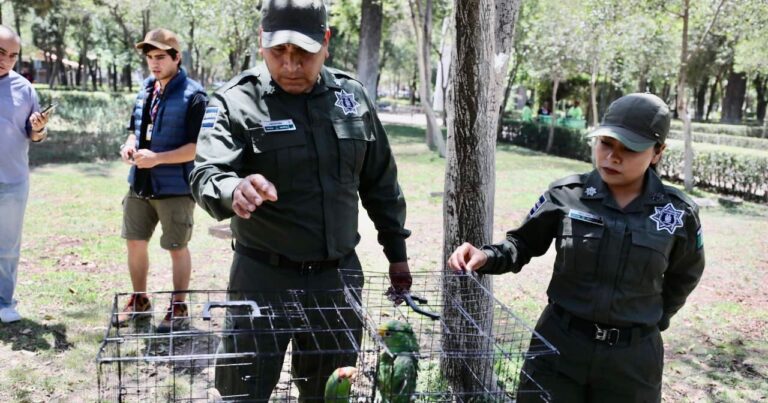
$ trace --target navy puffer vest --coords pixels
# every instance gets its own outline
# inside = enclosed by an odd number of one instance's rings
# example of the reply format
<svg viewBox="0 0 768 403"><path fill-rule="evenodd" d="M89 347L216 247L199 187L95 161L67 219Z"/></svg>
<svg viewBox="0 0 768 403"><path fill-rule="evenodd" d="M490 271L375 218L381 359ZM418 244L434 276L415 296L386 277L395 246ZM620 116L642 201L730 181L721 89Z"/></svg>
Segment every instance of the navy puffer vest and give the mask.
<svg viewBox="0 0 768 403"><path fill-rule="evenodd" d="M186 117L189 105L194 96L199 93L205 93L203 87L195 81L187 77L186 71L182 68L167 84L160 101L156 118L152 129L150 145L149 149L155 152L163 152L175 149L189 143L189 131L198 129L187 126ZM162 164L150 169L150 173L153 196L190 195L189 174L193 166L193 161L185 163L177 164ZM137 149L142 148L141 135L143 108L152 106L144 101L153 90L155 79L151 77L144 81L135 103L133 113ZM132 166L128 179L129 183L133 186L136 166Z"/></svg>

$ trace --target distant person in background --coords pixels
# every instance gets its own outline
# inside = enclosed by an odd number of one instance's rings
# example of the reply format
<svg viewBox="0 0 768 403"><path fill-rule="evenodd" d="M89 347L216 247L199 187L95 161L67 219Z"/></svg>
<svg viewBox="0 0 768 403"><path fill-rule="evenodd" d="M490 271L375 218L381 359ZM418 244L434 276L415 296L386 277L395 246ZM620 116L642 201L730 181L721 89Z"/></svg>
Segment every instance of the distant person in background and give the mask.
<svg viewBox="0 0 768 403"><path fill-rule="evenodd" d="M548 101L544 101L538 110L537 115L540 116L550 116L551 112L550 105Z"/></svg>
<svg viewBox="0 0 768 403"><path fill-rule="evenodd" d="M29 143L42 141L47 135L46 125L49 113L41 114L36 92L28 80L12 70L18 59L21 43L19 36L10 28L0 24L0 323L17 322L22 318L15 308L17 301L13 298L15 289L20 251L23 221L29 190L29 176L28 157Z"/></svg>
<svg viewBox="0 0 768 403"><path fill-rule="evenodd" d="M532 122L533 118L533 112L531 106L531 102L527 101L524 106L521 113L521 120L524 122Z"/></svg>
<svg viewBox="0 0 768 403"><path fill-rule="evenodd" d="M34 83L34 79L32 74L31 73L28 68L24 67L26 68L22 68L21 73L20 75L26 79L31 83Z"/></svg>
<svg viewBox="0 0 768 403"><path fill-rule="evenodd" d="M161 247L169 251L172 262L174 292L165 316L156 329L160 334L188 328L189 320L188 309L185 301L191 274L191 257L187 245L192 236L194 206L189 183L189 175L192 169L198 135L207 104L207 95L199 83L187 77L186 71L181 67L181 48L175 33L161 28L148 32L143 41L135 45L144 53L152 76L145 80L138 95L130 118L128 138L121 148L121 158L131 166L128 180L130 187L123 201L123 218L122 237L127 241L128 263L133 292L122 311L112 319L115 326L121 326L151 311L151 304L146 294L149 265L148 243L158 223L162 226Z"/></svg>
<svg viewBox="0 0 768 403"><path fill-rule="evenodd" d="M566 113L567 118L574 119L582 120L583 118L583 114L578 100L576 100L572 106L567 110L567 115Z"/></svg>

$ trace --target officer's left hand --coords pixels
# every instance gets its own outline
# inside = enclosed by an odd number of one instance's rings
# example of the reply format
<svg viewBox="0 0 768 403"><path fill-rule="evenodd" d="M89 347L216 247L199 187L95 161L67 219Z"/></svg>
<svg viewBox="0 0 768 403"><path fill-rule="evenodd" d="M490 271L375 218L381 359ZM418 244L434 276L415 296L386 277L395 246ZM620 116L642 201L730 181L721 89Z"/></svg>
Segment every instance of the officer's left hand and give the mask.
<svg viewBox="0 0 768 403"><path fill-rule="evenodd" d="M139 149L133 153L133 157L134 163L138 168L152 168L160 163L160 159L156 153L148 149Z"/></svg>
<svg viewBox="0 0 768 403"><path fill-rule="evenodd" d="M47 124L49 119L47 114L43 114L39 112L35 112L30 115L29 120L32 130L38 132L44 129Z"/></svg>
<svg viewBox="0 0 768 403"><path fill-rule="evenodd" d="M389 275L391 284L395 291L401 292L410 290L412 283L412 277L409 268L408 261L402 262L390 263L389 270Z"/></svg>

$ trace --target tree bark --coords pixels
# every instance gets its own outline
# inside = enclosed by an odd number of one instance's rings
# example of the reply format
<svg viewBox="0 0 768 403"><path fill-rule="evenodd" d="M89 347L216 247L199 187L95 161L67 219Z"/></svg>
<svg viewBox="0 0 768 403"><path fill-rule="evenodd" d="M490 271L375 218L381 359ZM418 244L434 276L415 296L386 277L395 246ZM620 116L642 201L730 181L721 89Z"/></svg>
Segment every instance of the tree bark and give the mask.
<svg viewBox="0 0 768 403"><path fill-rule="evenodd" d="M452 63L454 70L448 105L448 153L445 182L444 203L444 242L443 257L445 262L455 248L465 241L477 245L490 243L492 234L495 186L495 150L499 108L501 101L504 75L507 71L520 0L465 0L455 4L456 45ZM464 357L464 361L455 357L445 356L441 364L443 373L457 393L499 390L492 366L492 358L486 357ZM480 290L467 281L453 282L444 277L443 295L453 295L462 300L462 309L475 314L474 320L483 328L476 330L492 334L491 300L477 298ZM471 351L488 350L471 332L450 332L443 335L443 351L459 351L469 355ZM445 306L443 312L444 324L465 323L456 306ZM480 277L480 282L488 288L492 286L489 276ZM474 378L469 372L481 375L484 379Z"/></svg>
<svg viewBox="0 0 768 403"><path fill-rule="evenodd" d="M597 92L596 88L599 71L599 65L595 59L592 64L590 83L590 98L591 114L592 127L597 127L599 123L599 117L597 96Z"/></svg>
<svg viewBox="0 0 768 403"><path fill-rule="evenodd" d="M741 122L747 86L747 78L745 73L741 72L734 72L732 68L728 75L723 102L721 122L726 123L739 123Z"/></svg>
<svg viewBox="0 0 768 403"><path fill-rule="evenodd" d="M422 5L421 0L409 0L411 12L411 19L416 36L417 50L417 57L419 77L419 95L421 104L427 120L426 143L431 150L436 150L441 158L446 156L446 148L441 129L437 122L437 118L431 103L431 78L430 55L431 36L432 4L432 0L427 0L422 11Z"/></svg>
<svg viewBox="0 0 768 403"><path fill-rule="evenodd" d="M688 50L688 36L689 14L690 9L689 4L689 0L684 0L682 13L683 25L682 41L676 99L676 108L678 116L683 121L684 147L684 165L683 170L685 191L690 192L693 188L693 176L692 167L693 157L691 127L691 121L687 110L686 81L687 63L689 59Z"/></svg>
<svg viewBox="0 0 768 403"><path fill-rule="evenodd" d="M753 80L757 96L756 97L757 106L756 107L756 117L759 122L763 122L765 118L766 108L768 101L768 97L766 93L768 89L768 77L761 74L757 74Z"/></svg>
<svg viewBox="0 0 768 403"><path fill-rule="evenodd" d="M552 103L548 136L548 139L545 151L548 155L551 151L551 149L554 142L554 137L555 127L557 119L557 94L560 81L560 77L556 77L553 82L552 97L551 99Z"/></svg>
<svg viewBox="0 0 768 403"><path fill-rule="evenodd" d="M383 10L382 5L382 0L362 0L360 33L357 66L357 74L358 78L363 84L367 92L370 99L375 103L377 96L377 83L382 33Z"/></svg>
<svg viewBox="0 0 768 403"><path fill-rule="evenodd" d="M710 120L710 115L716 103L717 96L717 90L721 82L723 73L719 72L716 76L714 82L710 88L709 100L705 117L705 120L708 121Z"/></svg>
<svg viewBox="0 0 768 403"><path fill-rule="evenodd" d="M698 87L696 95L696 110L694 119L697 121L702 121L704 117L707 90L709 87L709 77L703 77Z"/></svg>

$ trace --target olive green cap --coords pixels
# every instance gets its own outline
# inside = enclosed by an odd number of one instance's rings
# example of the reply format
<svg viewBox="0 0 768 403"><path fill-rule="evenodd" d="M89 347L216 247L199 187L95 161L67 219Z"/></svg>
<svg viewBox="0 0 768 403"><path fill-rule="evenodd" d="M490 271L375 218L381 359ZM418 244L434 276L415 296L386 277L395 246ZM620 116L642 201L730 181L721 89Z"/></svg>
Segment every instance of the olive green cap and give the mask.
<svg viewBox="0 0 768 403"><path fill-rule="evenodd" d="M588 135L589 138L600 136L612 137L618 140L628 149L639 152L643 151L656 144L663 144L669 132L671 115L668 105L657 96L649 93L634 93L623 96L610 104L599 127Z"/></svg>

